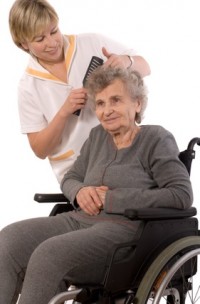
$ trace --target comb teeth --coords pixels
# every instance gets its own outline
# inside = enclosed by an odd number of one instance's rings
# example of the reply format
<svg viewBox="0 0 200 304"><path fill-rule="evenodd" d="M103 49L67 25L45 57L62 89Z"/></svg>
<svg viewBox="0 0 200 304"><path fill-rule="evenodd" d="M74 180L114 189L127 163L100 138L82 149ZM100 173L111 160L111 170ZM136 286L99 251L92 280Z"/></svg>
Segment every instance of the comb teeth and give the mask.
<svg viewBox="0 0 200 304"><path fill-rule="evenodd" d="M85 86L87 80L91 73L99 66L103 64L103 59L100 58L96 56L92 56L92 57L87 70L83 80L83 86ZM78 116L80 115L81 110L78 110L73 113L74 114Z"/></svg>
<svg viewBox="0 0 200 304"><path fill-rule="evenodd" d="M99 58L100 57L93 56L91 60L87 70L85 76L83 80L83 86L85 86L85 84L88 78L93 71L99 66L103 64L103 59Z"/></svg>

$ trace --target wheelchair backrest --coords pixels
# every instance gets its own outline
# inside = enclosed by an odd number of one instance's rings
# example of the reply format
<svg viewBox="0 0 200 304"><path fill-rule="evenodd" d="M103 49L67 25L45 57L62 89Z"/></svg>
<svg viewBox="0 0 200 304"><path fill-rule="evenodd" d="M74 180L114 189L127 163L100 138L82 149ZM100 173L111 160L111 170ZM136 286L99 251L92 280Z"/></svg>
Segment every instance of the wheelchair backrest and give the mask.
<svg viewBox="0 0 200 304"><path fill-rule="evenodd" d="M181 152L180 151L179 157L180 159L185 165L189 174L190 174L191 170L192 161L195 157L195 150L193 149L195 145L195 144L200 145L200 138L196 137L191 140L190 141L188 145L187 149Z"/></svg>

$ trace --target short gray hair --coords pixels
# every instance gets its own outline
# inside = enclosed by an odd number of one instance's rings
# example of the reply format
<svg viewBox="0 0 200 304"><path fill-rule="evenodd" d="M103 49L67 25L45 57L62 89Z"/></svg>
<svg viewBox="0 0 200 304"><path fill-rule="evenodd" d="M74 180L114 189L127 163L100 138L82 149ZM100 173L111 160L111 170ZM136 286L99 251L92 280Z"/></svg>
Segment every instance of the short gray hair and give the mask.
<svg viewBox="0 0 200 304"><path fill-rule="evenodd" d="M92 73L88 78L86 83L86 87L88 91L89 100L90 100L94 103L95 98L96 94L100 92L115 81L116 79L121 80L125 87L129 95L133 101L138 100L141 102L141 112L136 114L136 122L141 123L147 104L147 89L140 74L136 71L129 69L116 68L110 67L100 66L94 71Z"/></svg>

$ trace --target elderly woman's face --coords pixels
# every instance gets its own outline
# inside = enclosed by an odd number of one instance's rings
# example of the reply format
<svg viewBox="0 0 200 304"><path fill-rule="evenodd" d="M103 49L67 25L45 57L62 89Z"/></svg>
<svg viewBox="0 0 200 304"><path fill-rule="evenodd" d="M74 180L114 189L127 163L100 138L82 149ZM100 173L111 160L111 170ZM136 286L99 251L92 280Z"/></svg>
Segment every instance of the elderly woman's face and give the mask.
<svg viewBox="0 0 200 304"><path fill-rule="evenodd" d="M95 109L97 117L104 128L109 132L113 133L131 129L135 126L135 119L136 113L140 111L141 106L138 100L133 101L125 90L124 85L121 81L117 79L114 82L99 93L96 94L95 103Z"/></svg>

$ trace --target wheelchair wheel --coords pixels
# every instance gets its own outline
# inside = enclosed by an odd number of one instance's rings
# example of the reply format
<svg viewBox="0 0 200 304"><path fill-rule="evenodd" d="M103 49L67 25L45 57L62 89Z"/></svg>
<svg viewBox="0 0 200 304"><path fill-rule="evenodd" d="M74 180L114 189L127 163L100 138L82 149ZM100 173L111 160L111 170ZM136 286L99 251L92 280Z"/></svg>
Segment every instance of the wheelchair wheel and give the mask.
<svg viewBox="0 0 200 304"><path fill-rule="evenodd" d="M196 236L190 236L181 239L173 243L164 250L153 262L144 276L136 293L133 303L136 304L188 304L200 303L200 275L198 272L197 263L199 258L200 261L200 237Z"/></svg>

